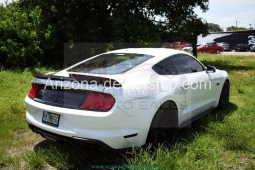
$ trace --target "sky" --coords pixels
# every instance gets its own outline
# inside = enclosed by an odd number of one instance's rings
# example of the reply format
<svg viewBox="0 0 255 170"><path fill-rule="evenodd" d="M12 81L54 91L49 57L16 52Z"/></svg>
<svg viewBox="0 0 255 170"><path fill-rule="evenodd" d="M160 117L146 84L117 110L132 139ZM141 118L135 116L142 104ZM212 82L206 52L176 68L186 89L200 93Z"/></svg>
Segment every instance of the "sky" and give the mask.
<svg viewBox="0 0 255 170"><path fill-rule="evenodd" d="M209 10L204 13L198 8L195 8L195 13L200 17L204 19L209 23L212 23L217 24L226 31L226 28L230 26L236 26L236 21L238 22L237 25L239 27L251 28L249 24L252 24L251 27L255 28L255 0L209 0ZM2 3L6 1L7 0L0 0L0 3ZM9 0L10 3L13 0Z"/></svg>
<svg viewBox="0 0 255 170"><path fill-rule="evenodd" d="M195 13L199 15L198 16L203 18L203 19L207 20L208 23L212 23L217 24L226 31L226 28L230 26L236 26L236 21L238 22L237 25L239 27L251 28L249 24L252 24L251 27L255 28L255 0L209 0L209 10L204 13L199 9L201 8L195 8Z"/></svg>

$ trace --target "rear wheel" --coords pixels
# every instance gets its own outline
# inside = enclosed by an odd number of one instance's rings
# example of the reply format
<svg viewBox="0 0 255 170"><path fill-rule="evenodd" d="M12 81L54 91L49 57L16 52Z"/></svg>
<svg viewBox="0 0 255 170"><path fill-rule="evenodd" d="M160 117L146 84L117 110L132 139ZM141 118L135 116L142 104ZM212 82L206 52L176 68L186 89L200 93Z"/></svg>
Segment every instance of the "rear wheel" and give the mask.
<svg viewBox="0 0 255 170"><path fill-rule="evenodd" d="M226 80L224 84L222 89L220 98L218 106L218 110L219 109L221 110L226 108L229 102L229 98L230 86L229 81Z"/></svg>
<svg viewBox="0 0 255 170"><path fill-rule="evenodd" d="M216 50L216 54L220 54L220 50Z"/></svg>
<svg viewBox="0 0 255 170"><path fill-rule="evenodd" d="M154 116L151 125L147 139L147 143L150 143L155 146L158 146L158 144L166 142L172 144L174 141L176 137L178 129L178 113L176 105L174 103L167 101L169 102L165 102L158 110Z"/></svg>

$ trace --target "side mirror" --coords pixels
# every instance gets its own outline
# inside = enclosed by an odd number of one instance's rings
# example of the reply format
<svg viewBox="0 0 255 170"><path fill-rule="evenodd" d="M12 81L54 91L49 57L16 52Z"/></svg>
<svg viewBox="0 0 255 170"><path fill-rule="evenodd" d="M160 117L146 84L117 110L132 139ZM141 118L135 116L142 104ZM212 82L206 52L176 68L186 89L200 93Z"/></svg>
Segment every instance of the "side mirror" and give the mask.
<svg viewBox="0 0 255 170"><path fill-rule="evenodd" d="M208 65L206 71L208 73L212 73L216 72L216 68L213 66Z"/></svg>

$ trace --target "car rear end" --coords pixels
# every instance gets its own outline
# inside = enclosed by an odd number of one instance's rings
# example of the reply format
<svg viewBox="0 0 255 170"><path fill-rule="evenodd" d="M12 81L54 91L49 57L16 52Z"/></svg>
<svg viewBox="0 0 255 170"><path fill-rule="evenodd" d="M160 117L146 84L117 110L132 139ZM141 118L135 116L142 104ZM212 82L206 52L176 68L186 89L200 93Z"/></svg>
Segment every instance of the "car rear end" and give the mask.
<svg viewBox="0 0 255 170"><path fill-rule="evenodd" d="M84 68L84 62L70 69L62 71L54 76L38 76L32 80L32 87L25 99L27 109L26 116L26 120L31 130L41 135L45 138L53 141L62 140L66 141L81 149L85 147L94 147L112 151L112 152L124 150L133 146L139 147L145 143L148 129L148 124L151 120L151 116L146 116L132 117L118 107L118 102L123 102L121 97L114 92L123 90L120 81L107 77L107 75L100 74L93 76L76 72ZM130 68L130 63L125 63L129 55L118 54L118 58L117 62L121 63L121 65L114 63L115 59L108 63L110 71L124 71ZM147 55L130 54L135 56L135 62L133 58L132 63L141 63L151 57ZM100 67L107 64L98 63ZM99 67L96 72L101 73ZM92 62L87 62L87 67ZM101 62L100 58L95 60ZM96 69L89 69L93 72ZM106 58L110 58L108 55Z"/></svg>

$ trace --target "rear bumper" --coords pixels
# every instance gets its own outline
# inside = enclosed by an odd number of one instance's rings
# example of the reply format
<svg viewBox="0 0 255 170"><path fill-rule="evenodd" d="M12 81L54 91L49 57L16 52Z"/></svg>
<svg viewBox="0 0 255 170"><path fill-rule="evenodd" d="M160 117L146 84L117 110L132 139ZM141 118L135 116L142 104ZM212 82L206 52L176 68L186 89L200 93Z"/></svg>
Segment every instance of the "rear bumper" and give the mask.
<svg viewBox="0 0 255 170"><path fill-rule="evenodd" d="M115 153L128 151L132 147L121 149L115 149L109 146L103 142L99 140L82 138L74 137L73 138L59 135L46 131L35 126L31 124L27 118L26 121L27 122L30 129L34 132L41 135L43 137L47 139L53 140L54 139L60 141L64 141L69 143L76 147L76 148L80 150L89 149L94 151L95 150L100 150L102 149L109 152Z"/></svg>
<svg viewBox="0 0 255 170"><path fill-rule="evenodd" d="M40 103L26 97L26 108L27 106L26 120L28 123L31 130L40 134L44 133L51 134L47 136L55 136L54 138L67 141L75 145L77 145L70 141L79 141L78 144L81 143L78 147L82 147L86 144L94 144L98 145L103 146L103 148L111 151L116 150L117 152L123 149L129 148L134 146L139 147L145 144L150 125L151 120L153 115L149 115L134 117L129 116L119 108L115 105L109 112L98 112L70 109L52 106ZM53 113L60 114L60 121L58 127L54 127L50 125L46 124L42 122L42 116L44 111Z"/></svg>

